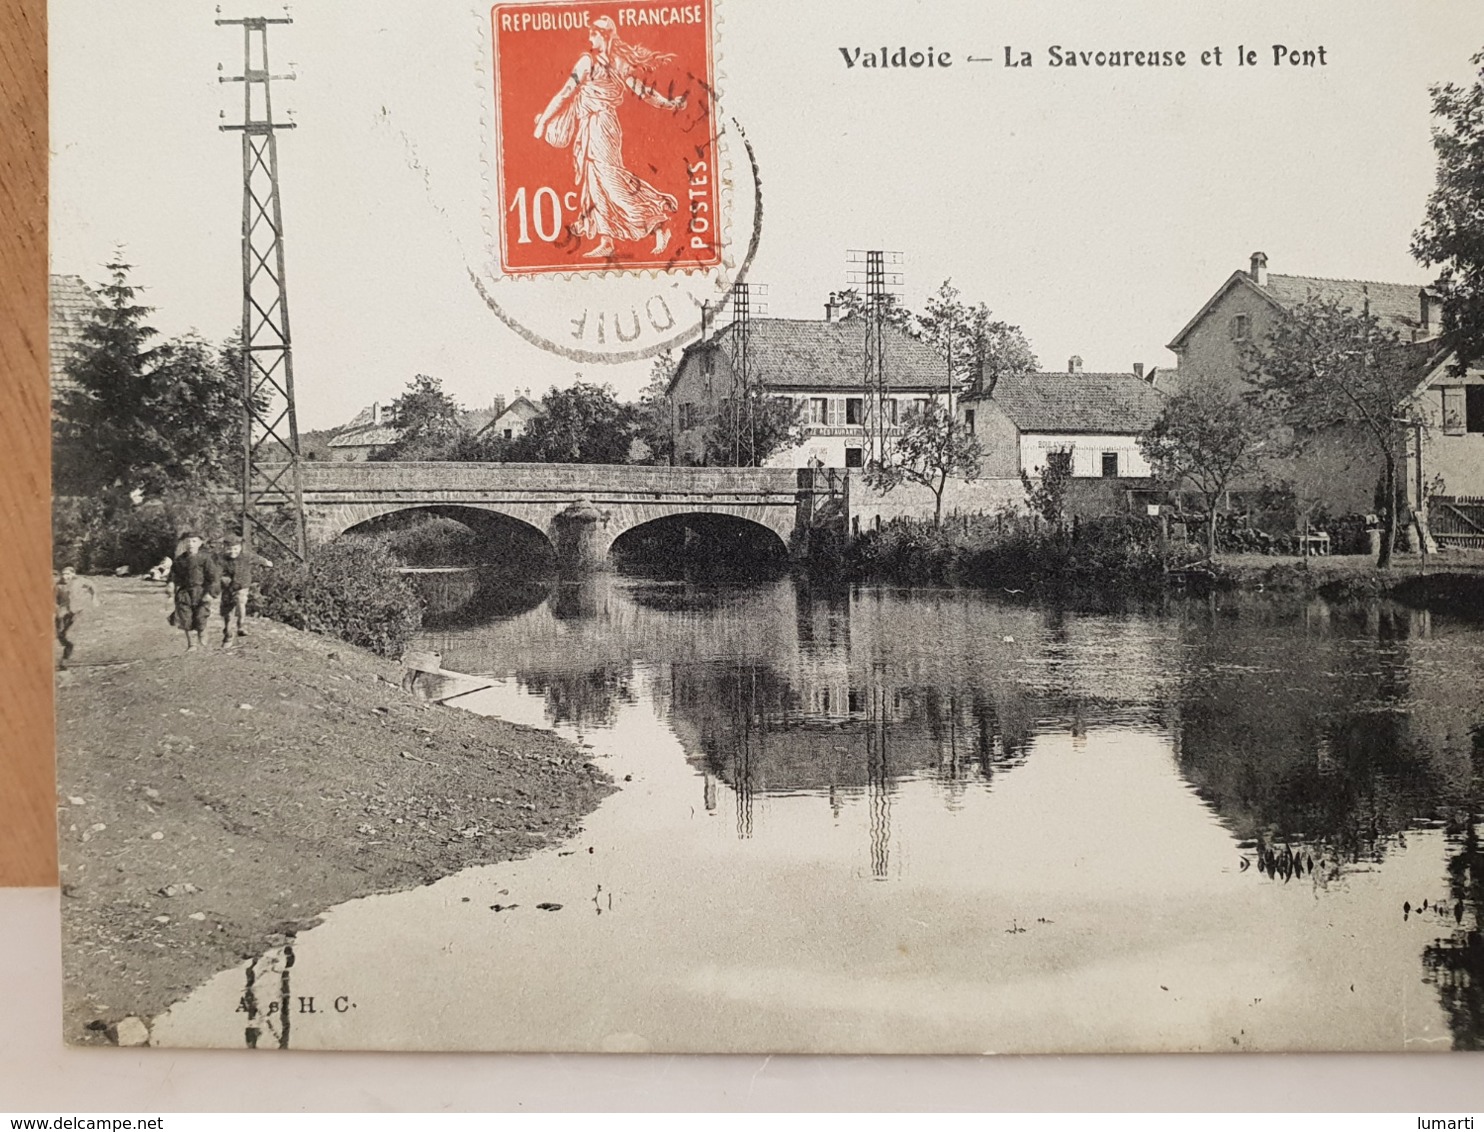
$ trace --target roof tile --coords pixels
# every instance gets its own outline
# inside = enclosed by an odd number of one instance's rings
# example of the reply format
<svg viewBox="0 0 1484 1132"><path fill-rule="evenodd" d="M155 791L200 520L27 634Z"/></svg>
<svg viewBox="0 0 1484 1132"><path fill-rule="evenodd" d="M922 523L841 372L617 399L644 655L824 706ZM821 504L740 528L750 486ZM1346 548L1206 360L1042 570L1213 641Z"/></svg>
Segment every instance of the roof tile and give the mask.
<svg viewBox="0 0 1484 1132"><path fill-rule="evenodd" d="M1006 376L998 382L990 399L1024 432L1135 434L1148 429L1160 412L1166 398L1147 381L1131 373L1039 372L1018 376ZM984 396L970 396L965 400L985 400Z"/></svg>
<svg viewBox="0 0 1484 1132"><path fill-rule="evenodd" d="M860 389L864 383L865 355L865 320L854 317L836 321L771 318L751 319L748 343L749 364L754 375L768 388L805 388ZM903 390L943 389L946 379L946 363L931 346L891 326L887 326L884 338L888 387ZM738 329L735 322L717 331L707 342L731 349ZM687 348L687 355L702 347L699 343Z"/></svg>
<svg viewBox="0 0 1484 1132"><path fill-rule="evenodd" d="M1284 306L1294 306L1316 296L1339 303L1359 314L1369 299L1371 311L1380 321L1405 335L1421 327L1421 292L1424 288L1417 284L1399 284L1359 280L1337 279L1270 274L1264 291Z"/></svg>

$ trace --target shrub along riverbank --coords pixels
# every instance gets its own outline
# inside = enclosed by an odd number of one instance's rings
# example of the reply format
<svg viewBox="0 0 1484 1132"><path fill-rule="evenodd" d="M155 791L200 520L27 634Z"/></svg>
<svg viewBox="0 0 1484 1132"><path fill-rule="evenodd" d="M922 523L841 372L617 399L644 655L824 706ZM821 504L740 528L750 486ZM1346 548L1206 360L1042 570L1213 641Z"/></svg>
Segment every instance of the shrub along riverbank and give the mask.
<svg viewBox="0 0 1484 1132"><path fill-rule="evenodd" d="M1071 591L1145 592L1170 586L1196 591L1236 589L1322 597L1334 601L1390 598L1413 606L1484 617L1484 552L1456 551L1433 556L1425 572L1416 555L1398 554L1391 569L1378 570L1368 555L1349 555L1303 558L1256 554L1222 554L1212 561L1198 544L1164 540L1158 519L1139 516L1109 516L1052 526L1027 515L951 516L939 528L924 520L897 519L859 537L847 553L847 568L855 578L913 584L965 584L1047 594Z"/></svg>
<svg viewBox="0 0 1484 1132"><path fill-rule="evenodd" d="M928 520L897 519L859 537L848 552L847 567L857 577L913 583L920 582L971 584L1040 592L1086 587L1152 587L1161 584L1166 574L1200 560L1204 553L1194 544L1170 542L1164 538L1158 519L1139 516L1110 516L1052 525L1031 516L1007 512L994 515L950 516L937 528Z"/></svg>
<svg viewBox="0 0 1484 1132"><path fill-rule="evenodd" d="M392 530L375 537L348 535L315 547L303 564L273 553L274 567L258 570L249 611L299 629L330 636L389 658L398 658L422 627L423 604L414 588L398 571L430 547L465 555L472 537L465 527L444 519ZM141 573L176 552L181 535L188 530L201 536L209 550L217 552L225 538L239 530L235 515L219 501L199 493L182 491L142 503L63 498L53 504L54 567L72 566L83 574ZM272 549L259 545L259 553Z"/></svg>

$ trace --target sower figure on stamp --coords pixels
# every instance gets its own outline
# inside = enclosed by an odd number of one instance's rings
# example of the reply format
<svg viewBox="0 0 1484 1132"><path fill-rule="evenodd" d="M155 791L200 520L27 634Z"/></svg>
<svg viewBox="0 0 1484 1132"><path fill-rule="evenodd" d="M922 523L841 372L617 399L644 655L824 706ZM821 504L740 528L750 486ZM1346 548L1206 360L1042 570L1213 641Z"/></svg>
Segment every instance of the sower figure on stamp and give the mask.
<svg viewBox="0 0 1484 1132"><path fill-rule="evenodd" d="M65 669L76 645L69 634L82 615L81 592L85 590L90 596L92 605L98 605L98 595L92 584L77 577L74 567L66 566L57 577L54 585L56 639L62 646L62 654L58 666Z"/></svg>
<svg viewBox="0 0 1484 1132"><path fill-rule="evenodd" d="M210 552L202 549L202 538L189 531L183 538L184 548L176 557L171 567L174 607L173 621L177 628L185 632L188 652L204 646L204 632L211 617L211 599L220 592L220 567Z"/></svg>
<svg viewBox="0 0 1484 1132"><path fill-rule="evenodd" d="M670 232L665 224L678 208L676 197L660 191L628 170L624 165L618 109L627 92L654 107L675 111L686 107L686 95L667 98L641 79L639 75L672 60L673 56L623 42L611 17L602 16L593 21L589 37L592 51L581 56L568 79L535 121L535 136L559 148L571 147L580 194L580 214L570 227L576 236L597 239L599 244L583 254L587 258L612 257L616 240L635 242L654 234L653 254L661 254L669 244Z"/></svg>
<svg viewBox="0 0 1484 1132"><path fill-rule="evenodd" d="M227 538L225 545L225 556L221 566L221 603L220 608L223 624L222 648L232 647L235 637L247 636L243 625L249 595L253 580L253 569L255 565L271 568L273 563L262 556L244 553L243 540L236 536ZM235 635L232 627L235 619Z"/></svg>

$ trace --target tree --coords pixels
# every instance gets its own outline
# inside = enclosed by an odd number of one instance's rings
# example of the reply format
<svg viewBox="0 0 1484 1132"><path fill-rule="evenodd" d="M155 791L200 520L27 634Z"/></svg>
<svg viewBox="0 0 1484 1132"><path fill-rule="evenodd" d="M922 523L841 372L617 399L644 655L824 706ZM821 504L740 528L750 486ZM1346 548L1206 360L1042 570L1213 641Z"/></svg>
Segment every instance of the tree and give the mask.
<svg viewBox="0 0 1484 1132"><path fill-rule="evenodd" d="M655 463L672 464L674 459L674 438L671 419L671 406L668 395L669 385L675 374L678 364L672 352L667 350L656 356L651 366L649 382L641 392L635 411L635 434L648 450L648 459Z"/></svg>
<svg viewBox="0 0 1484 1132"><path fill-rule="evenodd" d="M1269 420L1250 402L1207 383L1195 383L1170 397L1151 427L1139 439L1139 446L1158 477L1173 485L1188 483L1201 495L1209 514L1207 544L1212 558L1216 553L1217 508L1222 497L1236 479L1255 472L1270 429Z"/></svg>
<svg viewBox="0 0 1484 1132"><path fill-rule="evenodd" d="M715 466L760 466L779 449L801 443L803 406L791 398L772 395L755 386L743 394L721 398L703 435L703 463Z"/></svg>
<svg viewBox="0 0 1484 1132"><path fill-rule="evenodd" d="M934 346L951 371L954 391L976 390L989 395L1003 376L1032 372L1039 362L1020 328L994 318L986 304L970 305L962 301L960 291L946 278L935 294L929 297L919 321L922 338Z"/></svg>
<svg viewBox="0 0 1484 1132"><path fill-rule="evenodd" d="M510 458L518 461L572 463L620 464L627 463L636 428L635 406L618 403L610 386L579 382L565 390L550 389L543 399L544 413L530 422L525 431L512 445Z"/></svg>
<svg viewBox="0 0 1484 1132"><path fill-rule="evenodd" d="M117 256L106 266L111 278L100 290L102 303L82 331L82 348L66 369L75 386L60 396L54 426L56 484L59 494L94 495L140 492L155 499L172 486L196 486L229 482L240 468L243 422L240 370L232 369L232 359L240 356L240 345L219 351L194 334L154 345L157 332L145 322L152 309L140 304L129 274L133 267Z"/></svg>
<svg viewBox="0 0 1484 1132"><path fill-rule="evenodd" d="M1035 480L1022 468L1020 475L1030 508L1050 525L1060 527L1064 520L1065 502L1072 478L1073 448L1047 451L1046 461L1039 476Z"/></svg>
<svg viewBox="0 0 1484 1132"><path fill-rule="evenodd" d="M374 453L372 458L381 461L403 460L432 460L447 459L449 451L462 442L468 433L462 423L462 408L442 387L441 380L424 374L417 374L408 384L404 393L394 400L389 407L390 422L399 435L394 443Z"/></svg>
<svg viewBox="0 0 1484 1132"><path fill-rule="evenodd" d="M1248 347L1247 364L1254 380L1256 402L1294 430L1296 450L1338 428L1353 428L1369 439L1374 454L1381 465L1383 533L1377 567L1390 566L1397 525L1398 455L1404 444L1404 431L1411 426L1408 402L1418 377L1396 332L1382 325L1368 309L1358 314L1335 299L1313 296L1278 315L1264 343Z"/></svg>
<svg viewBox="0 0 1484 1132"><path fill-rule="evenodd" d="M915 338L920 332L916 317L901 301L897 295L886 292L883 296L882 310L884 322ZM847 318L865 318L871 314L869 299L855 288L834 293L834 301L842 307Z"/></svg>
<svg viewBox="0 0 1484 1132"><path fill-rule="evenodd" d="M1443 267L1437 286L1442 291L1444 328L1454 335L1460 370L1484 355L1484 51L1470 60L1480 73L1468 88L1449 83L1435 85L1430 90L1434 123L1432 139L1437 161L1436 184L1428 200L1424 221L1413 236L1412 254L1425 265Z"/></svg>
<svg viewBox="0 0 1484 1132"><path fill-rule="evenodd" d="M932 491L935 499L934 526L941 526L942 498L948 479L955 475L971 481L979 475L982 449L968 426L952 417L943 403L933 397L923 408L910 412L889 445L884 459L866 470L866 482L885 494L905 482L920 484Z"/></svg>

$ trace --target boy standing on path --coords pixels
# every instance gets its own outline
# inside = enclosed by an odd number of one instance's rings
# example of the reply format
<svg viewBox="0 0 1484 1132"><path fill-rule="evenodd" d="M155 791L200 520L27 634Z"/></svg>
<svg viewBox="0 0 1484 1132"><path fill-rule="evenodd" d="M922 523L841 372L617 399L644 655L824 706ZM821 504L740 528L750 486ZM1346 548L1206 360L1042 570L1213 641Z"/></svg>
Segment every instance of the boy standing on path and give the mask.
<svg viewBox="0 0 1484 1132"><path fill-rule="evenodd" d="M228 537L225 546L225 558L221 566L221 602L220 609L223 622L222 648L231 648L234 642L233 621L235 620L235 637L246 636L243 625L249 593L252 584L254 563L271 569L273 563L262 556L243 554L243 542L241 537Z"/></svg>
<svg viewBox="0 0 1484 1132"><path fill-rule="evenodd" d="M188 652L204 646L204 631L210 619L210 599L218 594L221 588L220 568L212 555L202 549L202 539L192 531L183 536L185 548L172 564L170 577L174 592L174 624L185 632Z"/></svg>
<svg viewBox="0 0 1484 1132"><path fill-rule="evenodd" d="M63 568L54 585L56 639L62 645L63 651L57 667L65 669L75 647L75 642L70 639L69 633L81 615L81 591L86 589L94 606L98 604L97 591L91 583L77 578L75 568L68 566Z"/></svg>

